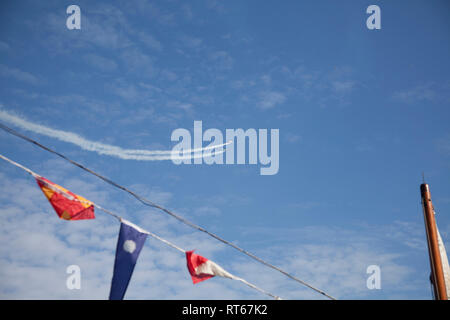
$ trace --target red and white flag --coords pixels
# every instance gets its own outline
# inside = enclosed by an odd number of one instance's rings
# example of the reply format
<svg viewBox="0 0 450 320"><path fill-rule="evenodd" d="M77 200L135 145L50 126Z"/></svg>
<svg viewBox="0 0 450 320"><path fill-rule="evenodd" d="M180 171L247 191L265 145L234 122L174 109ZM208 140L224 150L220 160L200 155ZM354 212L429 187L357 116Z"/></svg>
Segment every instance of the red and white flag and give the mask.
<svg viewBox="0 0 450 320"><path fill-rule="evenodd" d="M221 267L212 261L208 259L194 253L194 250L186 252L187 266L193 282L195 284L202 281L206 280L215 276L219 276L227 278L234 279L238 280L239 279L226 271Z"/></svg>

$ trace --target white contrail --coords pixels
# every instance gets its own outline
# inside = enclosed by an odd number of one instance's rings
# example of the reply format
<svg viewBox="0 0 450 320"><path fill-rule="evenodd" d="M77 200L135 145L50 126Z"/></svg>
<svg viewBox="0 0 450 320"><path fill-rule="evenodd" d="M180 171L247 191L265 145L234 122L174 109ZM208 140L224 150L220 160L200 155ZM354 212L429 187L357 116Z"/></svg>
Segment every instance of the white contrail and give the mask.
<svg viewBox="0 0 450 320"><path fill-rule="evenodd" d="M231 142L221 144L202 148L183 150L183 154L181 157L178 152L174 152L171 150L153 150L131 149L126 149L116 146L88 140L75 133L59 130L49 128L45 126L33 123L0 109L0 119L23 129L54 138L66 142L74 144L85 150L96 152L99 154L112 156L127 160L139 160L143 161L162 160L178 160L199 158L203 157L202 151L220 148L227 145L231 144ZM226 151L222 150L216 150L215 155L224 153ZM189 153L195 153L192 155Z"/></svg>

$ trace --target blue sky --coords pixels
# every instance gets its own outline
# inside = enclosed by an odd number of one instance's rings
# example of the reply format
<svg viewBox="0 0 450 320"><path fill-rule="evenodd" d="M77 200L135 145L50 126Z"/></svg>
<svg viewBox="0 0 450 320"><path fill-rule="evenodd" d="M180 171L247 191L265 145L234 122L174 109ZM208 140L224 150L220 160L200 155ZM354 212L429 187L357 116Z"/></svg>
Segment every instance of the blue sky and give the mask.
<svg viewBox="0 0 450 320"><path fill-rule="evenodd" d="M20 131L161 204L341 299L431 299L428 260L419 191L423 171L430 186L441 234L450 248L450 36L450 13L448 1L168 1L2 1L0 13L0 109L34 123L80 135L87 139L130 149L170 150L175 144L169 139L173 130L184 127L192 132L194 120L202 120L204 129L264 128L280 130L279 173L271 176L259 175L259 165L176 165L169 161L146 161L124 160L91 152L52 138L24 130ZM114 219L97 212L98 220L67 223L58 219L32 178L6 163L0 165L2 181L0 239L5 244L0 250L0 298L5 299L37 298L76 299L105 299L108 295L119 225ZM139 205L134 199L45 152L0 131L1 153L36 171L51 180L118 213L145 228L213 260L227 270L287 299L321 299L320 295L156 211ZM150 238L142 252L126 297L132 299L233 299L266 298L237 282L217 278L192 286L182 255ZM82 269L82 290L66 290L66 267L77 263ZM373 3L381 7L381 30L366 29L366 8ZM66 7L76 3L81 9L81 30L66 29ZM381 266L382 290L368 290L366 268L370 265Z"/></svg>

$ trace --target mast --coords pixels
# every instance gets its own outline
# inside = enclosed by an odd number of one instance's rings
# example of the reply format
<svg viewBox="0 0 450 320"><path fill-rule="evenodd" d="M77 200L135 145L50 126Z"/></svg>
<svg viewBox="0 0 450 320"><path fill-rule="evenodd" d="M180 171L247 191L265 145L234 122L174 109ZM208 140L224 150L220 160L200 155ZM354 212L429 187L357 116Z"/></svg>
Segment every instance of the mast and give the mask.
<svg viewBox="0 0 450 320"><path fill-rule="evenodd" d="M428 184L422 183L420 187L423 208L429 253L430 260L431 274L434 290L434 295L436 300L448 300L445 282L442 262L439 248L437 231L430 191Z"/></svg>

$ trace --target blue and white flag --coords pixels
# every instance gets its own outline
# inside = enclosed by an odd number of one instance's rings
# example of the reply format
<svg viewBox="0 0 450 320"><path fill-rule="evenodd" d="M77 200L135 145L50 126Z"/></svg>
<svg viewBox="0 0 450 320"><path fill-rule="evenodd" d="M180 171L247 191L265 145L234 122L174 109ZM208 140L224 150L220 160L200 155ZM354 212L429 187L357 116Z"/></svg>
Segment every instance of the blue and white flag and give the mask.
<svg viewBox="0 0 450 320"><path fill-rule="evenodd" d="M125 294L137 260L148 234L146 231L131 223L121 218L121 227L117 244L115 262L110 294L109 299L112 300L122 300Z"/></svg>

